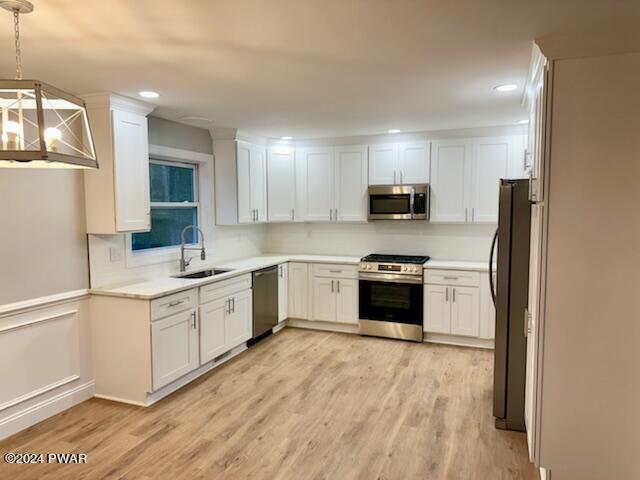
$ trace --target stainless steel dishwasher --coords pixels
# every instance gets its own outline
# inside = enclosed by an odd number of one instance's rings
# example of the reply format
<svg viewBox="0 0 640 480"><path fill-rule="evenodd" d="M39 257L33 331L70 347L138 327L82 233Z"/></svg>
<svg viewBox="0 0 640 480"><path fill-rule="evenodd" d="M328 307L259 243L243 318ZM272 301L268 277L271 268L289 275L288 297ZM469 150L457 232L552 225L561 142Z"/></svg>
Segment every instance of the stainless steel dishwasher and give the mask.
<svg viewBox="0 0 640 480"><path fill-rule="evenodd" d="M253 337L248 343L250 345L271 334L272 330L278 323L278 285L277 266L273 266L257 271L253 272Z"/></svg>

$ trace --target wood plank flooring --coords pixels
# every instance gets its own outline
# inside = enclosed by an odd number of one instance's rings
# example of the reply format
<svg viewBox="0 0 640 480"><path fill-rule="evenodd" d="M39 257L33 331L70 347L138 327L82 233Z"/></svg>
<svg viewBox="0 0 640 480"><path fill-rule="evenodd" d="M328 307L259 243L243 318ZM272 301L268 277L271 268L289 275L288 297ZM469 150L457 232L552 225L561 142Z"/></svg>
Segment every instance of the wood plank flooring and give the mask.
<svg viewBox="0 0 640 480"><path fill-rule="evenodd" d="M492 397L492 352L429 344L422 344L287 328L151 407L145 409L97 399L92 399L1 442L0 452L87 453L87 465L0 465L0 479L287 479L432 479L537 479L537 474L528 461L524 434L495 430L491 413Z"/></svg>

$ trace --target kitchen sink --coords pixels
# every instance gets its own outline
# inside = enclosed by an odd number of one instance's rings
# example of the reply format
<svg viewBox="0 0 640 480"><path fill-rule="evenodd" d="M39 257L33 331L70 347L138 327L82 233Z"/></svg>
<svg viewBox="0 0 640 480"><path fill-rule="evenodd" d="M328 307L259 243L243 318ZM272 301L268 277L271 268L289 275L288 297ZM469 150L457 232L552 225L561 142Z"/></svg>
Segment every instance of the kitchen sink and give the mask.
<svg viewBox="0 0 640 480"><path fill-rule="evenodd" d="M190 273L184 273L179 275L175 275L174 278L195 279L210 277L224 273L228 272L231 270L217 269L209 269Z"/></svg>

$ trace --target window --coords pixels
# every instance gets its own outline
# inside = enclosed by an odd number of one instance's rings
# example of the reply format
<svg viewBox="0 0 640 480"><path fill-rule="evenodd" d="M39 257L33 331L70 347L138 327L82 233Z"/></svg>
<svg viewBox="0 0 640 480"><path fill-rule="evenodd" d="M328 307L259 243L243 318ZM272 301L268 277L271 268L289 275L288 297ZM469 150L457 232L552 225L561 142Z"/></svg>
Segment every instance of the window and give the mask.
<svg viewBox="0 0 640 480"><path fill-rule="evenodd" d="M197 166L192 164L155 160L151 160L149 170L150 179L151 213L151 228L149 232L132 234L132 251L138 251L181 245L181 233L184 227L191 225L198 225ZM197 243L197 232L193 228L184 234L186 243Z"/></svg>

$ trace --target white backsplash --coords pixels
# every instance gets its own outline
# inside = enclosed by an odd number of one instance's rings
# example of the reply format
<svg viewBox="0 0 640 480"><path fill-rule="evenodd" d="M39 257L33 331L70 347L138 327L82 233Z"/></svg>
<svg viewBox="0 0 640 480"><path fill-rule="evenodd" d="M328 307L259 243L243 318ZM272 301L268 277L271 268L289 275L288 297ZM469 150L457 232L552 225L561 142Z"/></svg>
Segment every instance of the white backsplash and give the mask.
<svg viewBox="0 0 640 480"><path fill-rule="evenodd" d="M435 259L448 260L488 261L490 245L496 225L450 225L432 224L419 221L380 221L362 224L269 224L268 229L266 247L269 253L299 253L349 255L361 256L372 253L418 254L427 255Z"/></svg>

